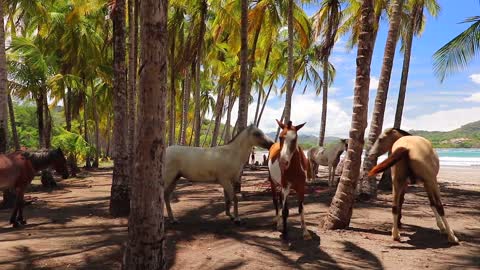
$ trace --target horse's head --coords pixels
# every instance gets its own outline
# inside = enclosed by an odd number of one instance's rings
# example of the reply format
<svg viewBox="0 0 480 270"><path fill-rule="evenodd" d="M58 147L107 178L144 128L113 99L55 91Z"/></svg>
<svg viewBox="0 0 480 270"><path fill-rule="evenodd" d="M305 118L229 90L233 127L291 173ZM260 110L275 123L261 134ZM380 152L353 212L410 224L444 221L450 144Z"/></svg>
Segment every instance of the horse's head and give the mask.
<svg viewBox="0 0 480 270"><path fill-rule="evenodd" d="M286 124L276 120L278 124L281 129L279 136L280 142L280 146L281 150L279 159L280 167L283 171L289 167L291 159L293 155L297 149L297 137L298 139L297 131L301 129L306 123L301 124L293 127L291 120Z"/></svg>
<svg viewBox="0 0 480 270"><path fill-rule="evenodd" d="M374 158L382 155L389 151L395 142L400 138L404 136L408 136L412 134L407 132L400 129L392 128L387 128L389 129L385 129L383 133L379 136L371 148L369 152L369 157Z"/></svg>
<svg viewBox="0 0 480 270"><path fill-rule="evenodd" d="M66 158L65 157L61 149L57 147L57 149L51 151L50 153L52 160L51 166L54 168L57 173L61 174L63 179L68 179L69 175Z"/></svg>
<svg viewBox="0 0 480 270"><path fill-rule="evenodd" d="M254 146L263 147L261 148L269 149L274 143L274 141L266 135L265 135L263 131L253 125L252 125L248 127L248 132L251 144Z"/></svg>
<svg viewBox="0 0 480 270"><path fill-rule="evenodd" d="M340 142L342 146L344 151L347 151L348 149L348 139L340 139Z"/></svg>

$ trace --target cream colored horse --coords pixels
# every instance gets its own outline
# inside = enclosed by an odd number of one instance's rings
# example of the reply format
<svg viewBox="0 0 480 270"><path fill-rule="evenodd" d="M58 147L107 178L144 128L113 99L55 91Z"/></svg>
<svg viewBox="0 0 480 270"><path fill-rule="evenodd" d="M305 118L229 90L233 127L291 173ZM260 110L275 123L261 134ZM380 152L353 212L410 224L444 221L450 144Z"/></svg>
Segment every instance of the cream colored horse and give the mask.
<svg viewBox="0 0 480 270"><path fill-rule="evenodd" d="M410 135L409 133L399 129L390 128L385 130L379 137L371 149L369 155L371 157L377 157L387 152L391 153L388 158L376 166L369 173L370 177L390 167L392 172L393 198L392 210L393 216L392 238L398 242L400 239L400 234L398 229L401 225L401 211L405 193L408 183L407 178L423 181L430 203L431 208L435 215L437 224L441 232L447 234L449 242L458 244L458 240L453 231L450 227L445 217L444 210L441 200L439 187L437 181L437 175L439 171L439 159L437 154L429 141L422 137Z"/></svg>
<svg viewBox="0 0 480 270"><path fill-rule="evenodd" d="M348 140L344 139L340 139L340 140L333 144L326 147L317 146L310 148L307 152L307 157L310 163L310 168L313 181L318 173L318 165L328 166L328 182L329 186L335 186L335 182L334 180L335 176L335 172L340 159L341 154L348 148Z"/></svg>
<svg viewBox="0 0 480 270"><path fill-rule="evenodd" d="M224 189L226 211L226 215L233 219L237 223L241 221L238 215L238 201L233 188L233 183L240 180L243 167L248 160L253 146L257 146L268 149L275 143L259 129L252 125L245 129L235 137L226 145L209 148L204 148L174 145L167 148L166 153L165 196L165 203L168 215L171 222L176 222L170 204L170 197L176 185L177 181L181 176L193 182L215 182L220 184ZM234 218L230 213L230 207L232 199L234 203Z"/></svg>

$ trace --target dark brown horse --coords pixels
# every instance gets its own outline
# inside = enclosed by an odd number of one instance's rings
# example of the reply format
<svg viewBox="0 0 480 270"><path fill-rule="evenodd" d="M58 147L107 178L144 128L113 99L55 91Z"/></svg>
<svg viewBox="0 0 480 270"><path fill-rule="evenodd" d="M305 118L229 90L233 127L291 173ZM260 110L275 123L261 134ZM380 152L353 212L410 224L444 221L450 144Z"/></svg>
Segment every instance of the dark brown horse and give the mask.
<svg viewBox="0 0 480 270"><path fill-rule="evenodd" d="M31 182L38 171L51 167L65 179L69 176L65 157L62 151L59 148L55 150L36 152L19 151L5 155L0 155L0 189L7 189L11 188L15 189L16 197L15 205L9 222L15 227L26 224L26 220L23 218L24 196L25 190Z"/></svg>
<svg viewBox="0 0 480 270"><path fill-rule="evenodd" d="M306 227L304 217L304 203L305 184L309 170L309 162L300 146L297 143L297 131L302 128L305 124L293 126L291 120L286 124L282 123L277 120L278 125L282 130L279 136L281 143L275 143L269 150L269 180L271 184L273 201L276 211L277 229L282 231L282 236L283 240L287 240L287 220L289 213L287 199L291 188L295 190L298 200L299 211L301 219L301 225L303 232L303 236L305 240L311 239L311 236ZM280 218L278 208L279 202L279 197L276 190L277 186L281 187L281 199L283 200L282 211L282 218Z"/></svg>

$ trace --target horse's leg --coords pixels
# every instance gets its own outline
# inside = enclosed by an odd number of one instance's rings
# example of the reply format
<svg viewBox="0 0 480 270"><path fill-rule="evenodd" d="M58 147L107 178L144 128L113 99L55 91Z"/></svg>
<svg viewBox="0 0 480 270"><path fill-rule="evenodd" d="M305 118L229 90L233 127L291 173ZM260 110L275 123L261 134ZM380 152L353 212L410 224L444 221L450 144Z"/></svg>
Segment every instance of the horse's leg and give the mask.
<svg viewBox="0 0 480 270"><path fill-rule="evenodd" d="M328 183L329 187L333 187L334 185L334 176L332 174L332 167L329 163L328 168Z"/></svg>
<svg viewBox="0 0 480 270"><path fill-rule="evenodd" d="M17 196L19 205L18 206L18 215L16 219L16 220L19 224L24 225L27 223L25 219L23 217L23 210L25 205L24 196L25 189L24 188L20 188L20 191Z"/></svg>
<svg viewBox="0 0 480 270"><path fill-rule="evenodd" d="M283 240L287 240L288 236L287 225L287 220L289 213L288 205L287 202L290 189L290 184L288 183L286 187L282 189L283 202L282 213L283 225L282 238Z"/></svg>
<svg viewBox="0 0 480 270"><path fill-rule="evenodd" d="M279 208L278 201L277 197L278 195L276 191L276 186L274 182L270 179L269 179L271 187L272 194L272 198L273 204L275 208L275 216L274 221L277 225L277 229L278 228L279 216L279 211L278 206Z"/></svg>
<svg viewBox="0 0 480 270"><path fill-rule="evenodd" d="M440 229L442 232L442 229L439 222L438 216L440 216L440 219L443 221L444 229L448 235L448 242L458 244L459 242L458 238L455 235L453 231L450 227L448 222L446 219L442 202L441 203L440 192L436 179L432 180L434 181L425 179L424 182L425 188L429 196L433 197L436 212L435 210L434 213L435 213L437 220L437 226L438 224Z"/></svg>
<svg viewBox="0 0 480 270"><path fill-rule="evenodd" d="M173 214L172 209L170 204L171 196L176 185L178 178L165 178L168 179L174 179L169 182L171 183L167 183L168 181L165 184L164 197L165 201L165 205L166 207L169 220L170 223L178 223Z"/></svg>
<svg viewBox="0 0 480 270"><path fill-rule="evenodd" d="M234 217L231 215L230 211L231 205L231 201L227 193L224 188L224 194L225 208L225 212L226 216L230 217L230 218L232 221Z"/></svg>
<svg viewBox="0 0 480 270"><path fill-rule="evenodd" d="M334 184L334 186L338 186L338 182L340 181L336 181L335 178L336 175L335 174L337 166L337 165L334 164L332 167L332 180Z"/></svg>
<svg viewBox="0 0 480 270"><path fill-rule="evenodd" d="M282 217L279 212L277 215L277 221L276 219L277 226L277 230L280 231L283 229L283 221ZM280 209L282 209L282 216L283 214L283 196L281 192L279 193L277 193L277 203Z"/></svg>
<svg viewBox="0 0 480 270"><path fill-rule="evenodd" d="M407 186L406 184L403 188L401 194L400 192L400 197L398 211L398 224L397 222L398 228L402 228L401 217L402 219L402 207L404 202L404 198L406 191Z"/></svg>
<svg viewBox="0 0 480 270"><path fill-rule="evenodd" d="M16 228L20 226L20 223L18 222L17 215L21 207L21 203L23 200L23 198L20 198L20 193L22 193L20 189L20 188L17 187L16 190L16 197L13 210L10 219L10 225L11 223L13 227Z"/></svg>
<svg viewBox="0 0 480 270"><path fill-rule="evenodd" d="M399 219L399 211L400 199L403 187L405 184L406 178L400 170L401 170L400 166L396 166L392 171L392 185L393 187L392 192L393 196L392 211L393 218L392 233L392 238L396 241L400 241L400 234L398 229Z"/></svg>
<svg viewBox="0 0 480 270"><path fill-rule="evenodd" d="M303 236L304 240L310 240L311 238L311 236L306 226L304 216L304 187L303 189L297 190L299 212L301 219L301 227L303 232Z"/></svg>
<svg viewBox="0 0 480 270"><path fill-rule="evenodd" d="M224 189L224 193L228 198L228 200L232 201L233 199L234 205L234 219L233 219L236 224L240 224L241 220L238 215L238 200L233 188L232 182L228 181L224 181L226 182L220 182L222 185Z"/></svg>
<svg viewBox="0 0 480 270"><path fill-rule="evenodd" d="M442 234L446 234L447 232L445 228L445 226L435 206L436 205L434 195L427 191L428 199L429 197L430 206L435 216L437 225L440 230L440 231ZM425 185L425 189L428 190L428 189Z"/></svg>

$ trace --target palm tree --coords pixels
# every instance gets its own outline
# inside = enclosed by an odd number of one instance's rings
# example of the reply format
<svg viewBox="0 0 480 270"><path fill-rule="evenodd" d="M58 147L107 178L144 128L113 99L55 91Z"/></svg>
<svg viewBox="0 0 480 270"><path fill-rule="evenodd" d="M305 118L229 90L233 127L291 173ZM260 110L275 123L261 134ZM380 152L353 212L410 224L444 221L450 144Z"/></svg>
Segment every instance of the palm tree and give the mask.
<svg viewBox="0 0 480 270"><path fill-rule="evenodd" d="M14 109L13 102L10 92L8 95L8 105L10 121L12 133L12 137L14 145L14 149L17 151L20 150L20 144L16 125L15 114Z"/></svg>
<svg viewBox="0 0 480 270"><path fill-rule="evenodd" d="M5 47L5 38L4 23L3 19L4 17L3 6L3 2L0 6L0 18L2 18L0 25L0 153L5 153L7 150L7 142L8 120L8 101L7 78L6 60Z"/></svg>
<svg viewBox="0 0 480 270"><path fill-rule="evenodd" d="M400 25L403 5L404 0L393 0L391 4L391 9L392 13L390 19L390 24L386 42L384 55L381 72L379 80L379 84L373 110L373 115L371 120L366 152L363 165L363 174L359 189L360 189L360 198L365 199L375 198L377 190L375 177L368 177L367 174L376 163L376 160L369 159L368 156L369 149L375 142L382 130L388 91L393 64Z"/></svg>
<svg viewBox="0 0 480 270"><path fill-rule="evenodd" d="M201 70L200 68L203 55L204 40L206 28L206 24L207 4L206 0L199 0L200 10L200 18L199 22L200 24L199 28L197 55L195 63L196 64L195 75L195 80L196 84L195 89L195 113L194 130L195 134L194 141L194 146L200 146L201 126L201 85L200 74Z"/></svg>
<svg viewBox="0 0 480 270"><path fill-rule="evenodd" d="M239 99L238 120L237 133L241 132L245 128L247 127L248 115L248 99L250 94L248 91L248 51L248 0L241 0L241 32L240 30L241 38L240 61L240 92Z"/></svg>
<svg viewBox="0 0 480 270"><path fill-rule="evenodd" d="M322 61L323 71L323 81L325 82L323 85L322 112L319 139L319 145L323 146L325 136L325 132L327 112L328 90L329 82L329 57L337 37L337 32L340 25L342 14L339 0L324 0L320 9L314 17L315 33L315 37L321 36L322 40L319 59Z"/></svg>
<svg viewBox="0 0 480 270"><path fill-rule="evenodd" d="M435 52L433 56L434 60L434 71L437 76L442 82L447 76L466 68L470 61L474 59L479 54L480 28L480 16L473 16L475 17L470 17L464 20L463 23L471 23L471 25L464 31L450 41Z"/></svg>
<svg viewBox="0 0 480 270"><path fill-rule="evenodd" d="M358 41L357 63L352 120L347 155L345 159L345 164L336 193L332 201L327 215L324 222L323 227L327 229L336 229L345 228L349 225L352 213L356 183L358 179L360 170L361 158L364 142L364 136L367 123L368 104L370 77L370 68L373 51L374 35L374 19L373 0L364 0L361 7L361 13L360 22L361 28Z"/></svg>
<svg viewBox="0 0 480 270"><path fill-rule="evenodd" d="M129 34L128 40L129 44L128 55L128 89L127 93L128 113L128 137L127 141L128 151L129 178L133 178L134 150L135 124L136 108L136 88L137 66L138 33L137 16L138 10L136 10L136 4L137 0L128 0L128 12Z"/></svg>
<svg viewBox="0 0 480 270"><path fill-rule="evenodd" d="M127 103L127 86L125 62L126 61L125 54L125 0L116 0L113 10L112 18L113 22L113 40L114 61L113 65L114 71L114 96L113 100L114 110L114 132L113 130L114 153L113 157L114 161L114 165L110 203L110 213L114 216L123 216L128 215L130 206L129 195L129 181L127 141L128 128Z"/></svg>
<svg viewBox="0 0 480 270"><path fill-rule="evenodd" d="M286 83L286 97L284 111L284 122L290 121L291 109L291 104L293 92L292 86L294 77L294 61L293 57L294 37L293 29L294 27L293 23L294 1L292 0L288 0L288 12L287 16L288 38L288 63Z"/></svg>
<svg viewBox="0 0 480 270"><path fill-rule="evenodd" d="M404 48L404 55L400 85L399 93L396 110L394 125L395 128L400 128L402 117L407 85L410 62L410 58L413 40L413 36L420 34L424 26L424 16L423 11L425 6L433 18L438 15L440 9L436 0L412 0L408 2L408 9L410 10L408 23L407 26L406 33L402 33L403 39L402 47Z"/></svg>
<svg viewBox="0 0 480 270"><path fill-rule="evenodd" d="M166 144L165 136L166 130L166 111L167 89L167 39L168 35L167 24L168 1L142 0L140 6L140 23L141 61L142 71L140 75L138 125L136 143L136 162L134 178L132 184L132 191L131 212L129 218L129 230L127 246L125 253L123 269L165 269L165 242L163 209L164 205L163 192L163 178L165 171L164 160Z"/></svg>

